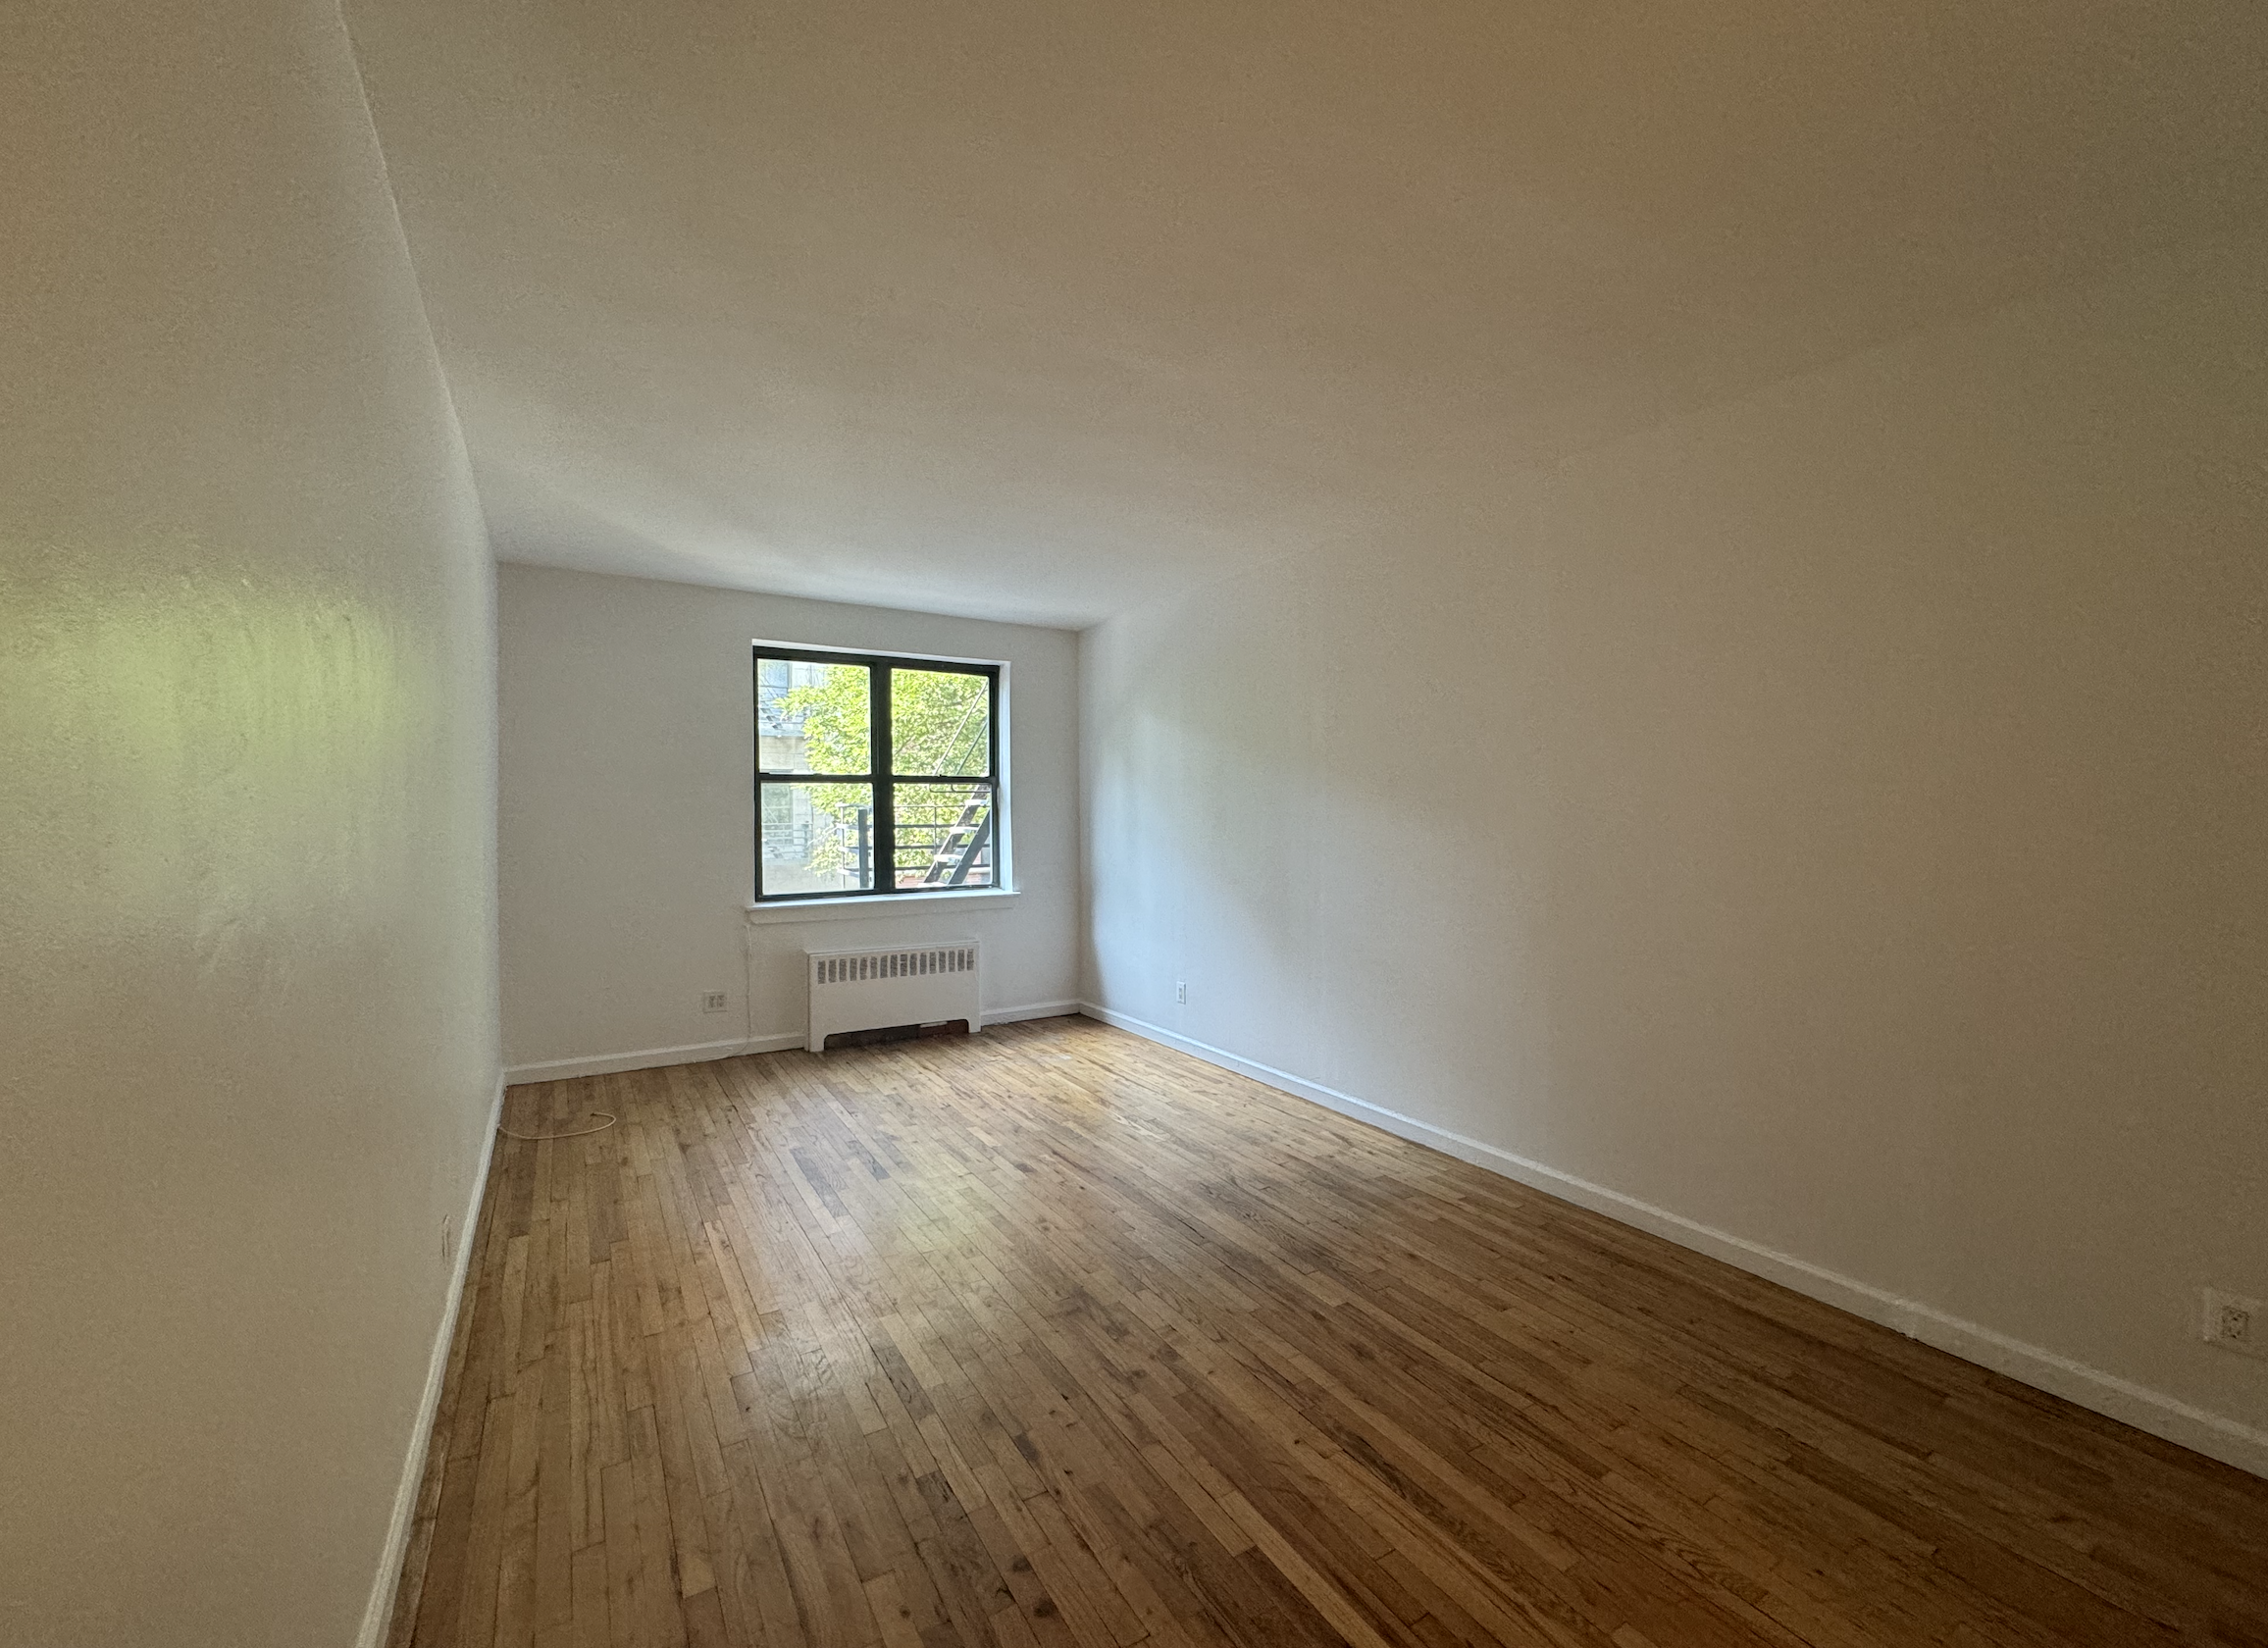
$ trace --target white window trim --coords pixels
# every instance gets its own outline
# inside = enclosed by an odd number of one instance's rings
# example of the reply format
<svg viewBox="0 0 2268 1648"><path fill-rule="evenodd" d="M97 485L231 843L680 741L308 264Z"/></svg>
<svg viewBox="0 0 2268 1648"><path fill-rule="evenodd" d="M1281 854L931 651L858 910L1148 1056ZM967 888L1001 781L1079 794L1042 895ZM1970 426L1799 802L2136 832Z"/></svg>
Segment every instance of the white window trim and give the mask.
<svg viewBox="0 0 2268 1648"><path fill-rule="evenodd" d="M845 646L834 643L796 642L752 637L751 646L893 657L913 661L987 665L996 669L999 768L994 776L998 795L1005 798L1005 806L996 811L995 871L999 885L985 890L966 889L933 894L859 894L837 900L802 900L760 902L751 900L745 905L750 924L889 914L891 906L908 903L929 904L939 901L988 901L995 907L1007 907L1019 897L1015 874L1013 828L1017 805L1012 774L1012 665L1010 660ZM751 791L756 748L752 695L748 735L745 743ZM751 856L755 846L755 821L751 816L749 841ZM849 907L880 904L879 908Z"/></svg>
<svg viewBox="0 0 2268 1648"><path fill-rule="evenodd" d="M1013 905L1023 895L1013 889L984 889L917 894L854 895L837 899L808 899L746 904L746 917L750 924L825 921L853 918L940 914L943 907L1000 910Z"/></svg>

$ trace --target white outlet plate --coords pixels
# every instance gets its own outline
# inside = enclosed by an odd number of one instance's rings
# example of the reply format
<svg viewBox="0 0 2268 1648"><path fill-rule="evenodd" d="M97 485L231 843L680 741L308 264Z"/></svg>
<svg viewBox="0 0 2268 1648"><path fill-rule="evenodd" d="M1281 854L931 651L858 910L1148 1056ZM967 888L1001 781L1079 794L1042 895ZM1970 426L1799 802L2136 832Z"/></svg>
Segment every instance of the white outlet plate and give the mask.
<svg viewBox="0 0 2268 1648"><path fill-rule="evenodd" d="M1187 1000L1187 989L1186 982L1176 982L1176 1000L1178 1004L1186 1004Z"/></svg>
<svg viewBox="0 0 2268 1648"><path fill-rule="evenodd" d="M727 993L721 992L704 993L701 1002L702 1010L706 1012L720 1012L726 1010L728 1004Z"/></svg>
<svg viewBox="0 0 2268 1648"><path fill-rule="evenodd" d="M2202 1336L2210 1344L2247 1356L2268 1359L2268 1303L2209 1288L2203 1291Z"/></svg>

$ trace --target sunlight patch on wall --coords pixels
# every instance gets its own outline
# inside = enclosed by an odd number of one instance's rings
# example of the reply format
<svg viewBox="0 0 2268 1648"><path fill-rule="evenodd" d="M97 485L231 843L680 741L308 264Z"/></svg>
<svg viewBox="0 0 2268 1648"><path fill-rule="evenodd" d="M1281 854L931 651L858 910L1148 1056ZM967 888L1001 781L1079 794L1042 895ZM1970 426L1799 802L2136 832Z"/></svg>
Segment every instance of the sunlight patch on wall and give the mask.
<svg viewBox="0 0 2268 1648"><path fill-rule="evenodd" d="M180 543L146 559L162 568L129 588L65 571L0 571L0 605L10 613L11 644L0 657L0 757L12 775L0 795L0 837L18 867L3 899L29 927L90 916L125 929L177 923L186 902L213 941L279 908L329 908L360 923L391 880L379 871L403 854L412 750L436 727L433 668L404 639L400 619L349 594L231 575L228 556ZM85 566L77 555L15 551L0 562Z"/></svg>

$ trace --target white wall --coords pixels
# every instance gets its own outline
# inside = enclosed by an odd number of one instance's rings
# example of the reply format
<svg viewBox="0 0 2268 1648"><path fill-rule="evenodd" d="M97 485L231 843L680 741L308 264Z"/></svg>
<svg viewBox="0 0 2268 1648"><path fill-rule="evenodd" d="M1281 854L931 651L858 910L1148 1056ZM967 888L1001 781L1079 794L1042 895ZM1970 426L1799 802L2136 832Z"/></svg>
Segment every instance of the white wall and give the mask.
<svg viewBox="0 0 2268 1648"><path fill-rule="evenodd" d="M985 942L984 1003L989 1013L1067 1009L1077 995L1076 638L1067 632L507 564L498 571L501 733L499 832L505 1057L516 1081L801 1044L805 1013L804 950L974 935ZM751 925L753 732L750 642L760 640L1005 660L1008 668L1009 804L1018 899L1011 904L957 902L912 913ZM702 994L726 991L728 1012L702 1012Z"/></svg>
<svg viewBox="0 0 2268 1648"><path fill-rule="evenodd" d="M0 1639L10 1643L303 1648L350 1642L388 1584L389 1533L452 1281L442 1221L463 1219L476 1183L498 1073L493 976L491 573L471 486L335 7L325 0L257 0L252 5L11 8L0 68Z"/></svg>
<svg viewBox="0 0 2268 1648"><path fill-rule="evenodd" d="M1092 1000L1118 1014L1463 1137L1457 1147L2253 1467L2268 1468L2268 1367L2199 1343L2201 1286L2268 1296L2268 263L2233 252L2165 263L1900 342L1581 455L1550 475L1450 490L1389 535L1157 604L1087 633L1082 659Z"/></svg>

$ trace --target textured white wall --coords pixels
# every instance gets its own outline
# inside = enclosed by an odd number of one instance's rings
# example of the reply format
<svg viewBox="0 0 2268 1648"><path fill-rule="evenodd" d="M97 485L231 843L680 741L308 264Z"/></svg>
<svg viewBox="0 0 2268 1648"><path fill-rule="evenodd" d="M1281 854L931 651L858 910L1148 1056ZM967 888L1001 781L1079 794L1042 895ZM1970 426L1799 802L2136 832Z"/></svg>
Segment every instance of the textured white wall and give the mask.
<svg viewBox="0 0 2268 1648"><path fill-rule="evenodd" d="M519 1079L531 1066L660 1051L677 1057L723 1054L730 1039L800 1037L805 1021L804 950L974 935L986 943L984 992L988 1011L1072 1002L1077 997L1077 639L1069 632L785 598L685 585L508 564L498 569L501 735L499 822L505 1058ZM1011 812L1018 900L1012 906L930 905L919 913L751 926L753 726L750 643L756 639L1008 661ZM702 1012L701 995L728 992L727 1013Z"/></svg>
<svg viewBox="0 0 2268 1648"><path fill-rule="evenodd" d="M301 1648L352 1641L376 1588L450 1279L441 1227L468 1208L495 1089L491 570L468 475L335 7L325 0L264 0L232 6L13 7L0 67L0 1130L8 1158L0 1210L0 1640L30 1645Z"/></svg>
<svg viewBox="0 0 2268 1648"><path fill-rule="evenodd" d="M1091 999L1116 1011L1524 1158L2253 1428L2222 1451L2268 1466L2268 1369L2198 1342L2199 1287L2268 1295L2268 291L2259 258L2228 252L2162 264L1900 342L1576 457L1549 476L1443 490L1438 511L1316 561L1287 562L1104 624L1082 645Z"/></svg>

